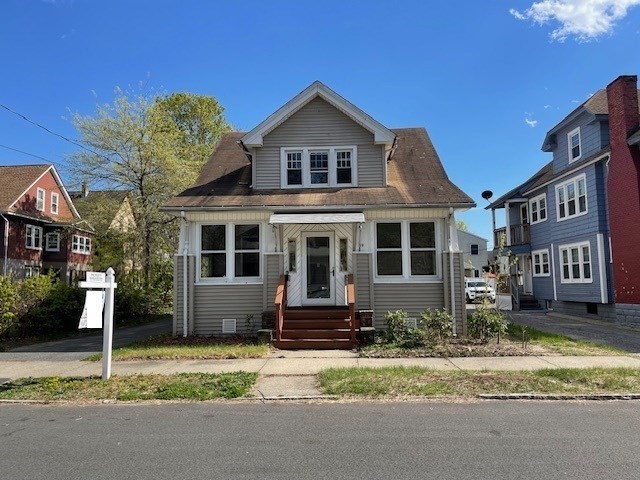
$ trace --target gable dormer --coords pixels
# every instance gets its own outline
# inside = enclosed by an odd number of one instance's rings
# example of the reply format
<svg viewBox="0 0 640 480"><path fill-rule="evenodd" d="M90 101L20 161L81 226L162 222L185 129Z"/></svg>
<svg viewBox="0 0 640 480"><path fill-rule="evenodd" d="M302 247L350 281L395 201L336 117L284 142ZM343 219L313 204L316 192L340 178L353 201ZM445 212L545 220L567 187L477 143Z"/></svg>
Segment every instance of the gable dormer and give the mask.
<svg viewBox="0 0 640 480"><path fill-rule="evenodd" d="M332 188L386 186L386 162L395 138L395 134L358 108L319 82L314 83L241 138L241 142L253 156L253 186L256 190L277 189Z"/></svg>

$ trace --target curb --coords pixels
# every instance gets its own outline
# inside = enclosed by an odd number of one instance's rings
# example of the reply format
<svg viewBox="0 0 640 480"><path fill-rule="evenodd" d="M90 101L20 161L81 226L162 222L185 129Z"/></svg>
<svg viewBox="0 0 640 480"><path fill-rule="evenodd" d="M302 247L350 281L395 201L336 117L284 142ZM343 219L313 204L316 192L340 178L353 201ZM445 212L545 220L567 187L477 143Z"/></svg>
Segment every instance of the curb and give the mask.
<svg viewBox="0 0 640 480"><path fill-rule="evenodd" d="M245 398L239 398L234 400L257 401L265 402L268 401L284 401L307 400L336 400L340 398L339 396L335 395L324 395L320 394L318 395L294 395L272 396L257 396Z"/></svg>
<svg viewBox="0 0 640 480"><path fill-rule="evenodd" d="M479 394L478 398L486 400L600 400L640 400L640 394L634 393L622 393L618 394L613 393L609 394Z"/></svg>

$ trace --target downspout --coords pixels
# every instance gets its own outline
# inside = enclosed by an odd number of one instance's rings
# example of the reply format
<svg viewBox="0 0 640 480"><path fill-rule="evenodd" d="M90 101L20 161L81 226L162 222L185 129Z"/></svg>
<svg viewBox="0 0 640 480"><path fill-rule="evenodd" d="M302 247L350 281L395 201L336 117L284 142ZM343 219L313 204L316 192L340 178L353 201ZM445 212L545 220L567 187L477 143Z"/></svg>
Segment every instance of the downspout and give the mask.
<svg viewBox="0 0 640 480"><path fill-rule="evenodd" d="M453 337L457 337L457 327L455 313L455 275L453 261L453 228L455 227L454 212L452 207L449 208L449 252L450 296L452 320L452 331Z"/></svg>
<svg viewBox="0 0 640 480"><path fill-rule="evenodd" d="M7 217L0 213L0 217L4 220L5 224L4 231L4 237L3 241L4 255L3 272L3 276L7 276L8 248L9 225L9 221Z"/></svg>
<svg viewBox="0 0 640 480"><path fill-rule="evenodd" d="M184 240L182 256L183 256L183 337L188 337L188 258L189 240L188 223L186 219L185 212L181 210L181 217L185 224L183 224L184 230Z"/></svg>

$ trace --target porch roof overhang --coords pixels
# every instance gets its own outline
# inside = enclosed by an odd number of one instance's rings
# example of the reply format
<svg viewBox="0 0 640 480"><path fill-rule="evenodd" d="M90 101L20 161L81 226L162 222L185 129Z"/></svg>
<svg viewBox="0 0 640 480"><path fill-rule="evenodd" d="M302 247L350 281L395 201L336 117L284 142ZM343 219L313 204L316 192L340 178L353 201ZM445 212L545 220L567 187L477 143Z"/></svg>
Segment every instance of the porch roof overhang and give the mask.
<svg viewBox="0 0 640 480"><path fill-rule="evenodd" d="M269 224L273 225L286 224L326 224L349 223L365 223L365 218L364 213L302 213L300 214L272 214L269 220Z"/></svg>

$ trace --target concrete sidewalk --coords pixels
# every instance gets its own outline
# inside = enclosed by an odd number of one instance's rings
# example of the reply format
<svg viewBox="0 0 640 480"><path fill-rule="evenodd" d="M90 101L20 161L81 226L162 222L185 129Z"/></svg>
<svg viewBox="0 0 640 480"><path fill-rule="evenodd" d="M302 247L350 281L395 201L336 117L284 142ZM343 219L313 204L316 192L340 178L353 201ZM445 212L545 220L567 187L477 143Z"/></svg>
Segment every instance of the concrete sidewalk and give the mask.
<svg viewBox="0 0 640 480"><path fill-rule="evenodd" d="M333 367L362 367L419 366L442 370L532 370L548 368L627 367L640 368L640 358L633 356L551 356L434 358L405 358L387 359L359 358L355 353L347 351L311 351L287 352L277 351L267 358L227 360L161 360L113 362L113 375L152 374L169 374L185 372L219 373L239 371L257 372L260 377L255 389L256 395L268 397L291 396L311 396L319 394L315 376L323 369ZM62 376L99 376L101 372L101 362L89 362L73 360L52 362L48 361L28 361L14 359L0 362L0 378L11 379L23 377Z"/></svg>

